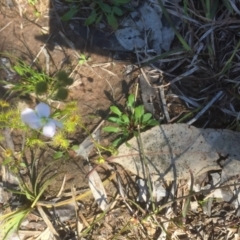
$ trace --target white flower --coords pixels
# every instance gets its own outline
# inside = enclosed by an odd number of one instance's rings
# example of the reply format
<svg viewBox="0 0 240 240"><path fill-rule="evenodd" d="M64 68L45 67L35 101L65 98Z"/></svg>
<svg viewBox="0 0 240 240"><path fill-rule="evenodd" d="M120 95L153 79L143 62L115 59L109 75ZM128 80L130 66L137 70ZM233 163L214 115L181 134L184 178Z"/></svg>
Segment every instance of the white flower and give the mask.
<svg viewBox="0 0 240 240"><path fill-rule="evenodd" d="M28 108L27 108L21 112L21 118L23 122L33 129L38 129L42 128L42 132L44 136L49 137L53 137L56 131L56 126L60 128L62 127L62 125L59 121L49 118L50 114L51 113L50 108L47 104L43 103L39 103L35 108L35 110Z"/></svg>

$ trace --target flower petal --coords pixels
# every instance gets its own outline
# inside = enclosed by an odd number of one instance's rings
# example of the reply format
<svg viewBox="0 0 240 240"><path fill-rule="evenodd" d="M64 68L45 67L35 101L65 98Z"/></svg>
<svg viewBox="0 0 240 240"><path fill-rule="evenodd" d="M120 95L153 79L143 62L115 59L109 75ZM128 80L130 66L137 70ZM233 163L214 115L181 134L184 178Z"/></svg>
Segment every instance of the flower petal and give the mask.
<svg viewBox="0 0 240 240"><path fill-rule="evenodd" d="M35 108L36 111L38 116L41 118L43 117L48 118L50 115L51 111L49 105L46 104L42 102L38 104Z"/></svg>
<svg viewBox="0 0 240 240"><path fill-rule="evenodd" d="M59 121L53 119L49 119L49 121L52 121L57 127L62 128L63 126L63 124Z"/></svg>
<svg viewBox="0 0 240 240"><path fill-rule="evenodd" d="M29 108L27 108L21 112L21 118L24 123L28 125L33 129L38 129L42 127L42 125L40 119L34 110Z"/></svg>
<svg viewBox="0 0 240 240"><path fill-rule="evenodd" d="M51 137L49 138L53 137L56 131L56 126L54 122L52 121L48 121L47 124L46 123L43 127L43 131L42 132L44 136L49 137Z"/></svg>

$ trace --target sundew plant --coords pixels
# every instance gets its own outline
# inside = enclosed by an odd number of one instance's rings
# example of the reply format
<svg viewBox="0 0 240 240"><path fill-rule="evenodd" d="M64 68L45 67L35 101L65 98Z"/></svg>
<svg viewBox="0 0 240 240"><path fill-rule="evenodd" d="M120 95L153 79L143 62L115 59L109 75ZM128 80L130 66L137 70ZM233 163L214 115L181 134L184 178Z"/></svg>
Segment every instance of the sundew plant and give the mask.
<svg viewBox="0 0 240 240"><path fill-rule="evenodd" d="M37 203L42 197L46 189L56 176L56 174L51 174L48 178L44 180L45 173L45 168L39 173L36 176L36 170L32 171L36 166L37 161L43 161L44 159L37 157L37 152L41 149L43 152L48 150L50 146L54 150L54 155L61 149L66 152L70 147L70 143L68 139L68 135L74 133L79 125L81 127L81 119L77 109L77 104L74 102L67 103L62 110L52 107L46 102L41 102L36 105L35 108L26 107L21 111L16 108L18 107L11 107L9 103L2 100L0 102L1 111L0 114L0 128L9 130L8 135L8 141L3 141L6 139L6 133L1 132L5 135L1 135L1 149L2 167L17 179L18 186L11 186L6 189L8 191L16 196L25 196L26 200L21 207L14 209L13 207L11 213L7 212L0 216L0 227L1 239L8 239L9 233L18 229L22 220L36 207ZM21 150L16 150L11 136L11 132L16 133L20 135L21 143ZM26 154L30 149L34 154L31 160L25 158ZM29 172L27 179L20 174L22 170ZM48 166L56 161L52 155L53 161L46 163Z"/></svg>
<svg viewBox="0 0 240 240"><path fill-rule="evenodd" d="M16 107L12 107L6 102L1 99L0 104L1 110L0 115L1 129L5 128L10 129L8 136L12 144L9 144L9 141L4 142L6 136L1 138L2 158L2 167L9 170L11 175L17 177L18 186L7 188L8 191L15 196L25 196L26 201L22 203L21 207L17 208L12 208L10 212L6 212L0 216L0 235L1 239L8 239L9 234L14 231L17 231L22 221L29 213L38 208L38 201L44 199L44 193L49 185L50 185L57 175L57 173L49 173L49 166L60 161L65 162L66 158L70 160L69 150L76 150L76 145L72 147L69 137L76 133L78 128L82 129L87 132L93 143L93 145L98 151L99 159L102 159L101 152L106 151L112 152L112 148L103 147L97 142L96 142L82 122L78 107L76 102L62 103L64 107L58 108L50 105L47 101L38 103L34 108L26 107L20 111ZM39 161L45 160L37 155L38 152L47 152L51 149L50 154L52 154L51 159L43 169L38 172L37 168ZM11 136L11 132L17 132L21 137L21 150L16 151ZM31 159L24 157L30 151L34 153ZM28 172L28 178L22 176L21 171Z"/></svg>

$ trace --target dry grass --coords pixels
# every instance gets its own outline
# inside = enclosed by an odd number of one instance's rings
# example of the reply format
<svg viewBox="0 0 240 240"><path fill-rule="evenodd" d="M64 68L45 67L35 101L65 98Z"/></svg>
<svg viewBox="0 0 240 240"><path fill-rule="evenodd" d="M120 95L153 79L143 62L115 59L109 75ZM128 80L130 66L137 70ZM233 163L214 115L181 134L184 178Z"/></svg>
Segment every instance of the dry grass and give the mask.
<svg viewBox="0 0 240 240"><path fill-rule="evenodd" d="M218 1L214 2L208 1L190 1L185 1L181 8L177 8L173 5L168 12L180 18L183 22L179 32L188 47L190 47L191 51L186 51L186 47L183 45L181 50L176 51L163 61L159 60L159 64L163 64L161 69L164 73L168 82L165 86L169 86L176 96L183 100L187 106L191 111L199 107L203 108L211 102L207 109L196 119L199 126L233 128L237 126L239 106L238 100L239 74L239 54L240 40L238 31L239 23L237 10L240 8L230 1ZM175 46L179 48L179 41L175 39ZM216 95L219 98L215 99Z"/></svg>

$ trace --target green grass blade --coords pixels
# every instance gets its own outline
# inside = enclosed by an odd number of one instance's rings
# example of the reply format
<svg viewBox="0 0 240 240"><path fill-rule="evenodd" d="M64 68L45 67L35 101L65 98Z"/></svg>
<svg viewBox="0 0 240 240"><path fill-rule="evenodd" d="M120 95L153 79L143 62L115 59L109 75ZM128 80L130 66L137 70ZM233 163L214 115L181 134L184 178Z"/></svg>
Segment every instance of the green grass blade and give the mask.
<svg viewBox="0 0 240 240"><path fill-rule="evenodd" d="M36 204L42 195L43 193L46 189L52 182L58 174L59 173L57 173L53 175L49 180L45 181L41 187L39 192L36 197L31 206L31 208L34 208Z"/></svg>
<svg viewBox="0 0 240 240"><path fill-rule="evenodd" d="M7 240L10 233L14 232L14 231L18 230L19 227L21 223L24 219L31 211L32 209L28 207L24 207L22 208L17 210L13 212L0 216L0 222L1 220L0 229L0 234L4 234L0 236L2 237L2 240Z"/></svg>
<svg viewBox="0 0 240 240"><path fill-rule="evenodd" d="M231 5L229 0L222 0L224 5L231 14L233 13L233 9L232 5Z"/></svg>

